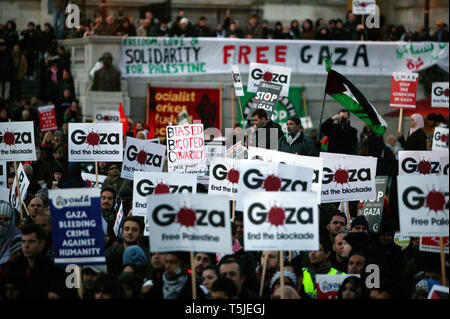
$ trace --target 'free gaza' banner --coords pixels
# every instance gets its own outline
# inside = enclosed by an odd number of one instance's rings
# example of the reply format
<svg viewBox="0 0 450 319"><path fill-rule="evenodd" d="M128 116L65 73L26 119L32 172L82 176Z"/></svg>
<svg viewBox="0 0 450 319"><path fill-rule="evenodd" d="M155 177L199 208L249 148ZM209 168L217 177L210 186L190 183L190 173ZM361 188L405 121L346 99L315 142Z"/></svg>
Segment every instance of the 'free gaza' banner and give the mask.
<svg viewBox="0 0 450 319"><path fill-rule="evenodd" d="M151 77L165 75L176 75L215 74L219 73L229 74L232 65L238 65L240 73L249 73L250 63L269 64L291 68L293 74L326 74L325 67L325 59L331 56L333 69L345 75L390 75L394 72L413 72L430 65L437 60L448 59L447 43L427 42L397 42L290 40L245 39L227 38L186 38L126 37L122 39L119 66L123 77Z"/></svg>
<svg viewBox="0 0 450 319"><path fill-rule="evenodd" d="M166 126L178 124L177 115L183 111L187 111L191 124L195 120L200 120L206 129L210 127L221 128L221 123L220 94L219 89L209 88L179 88L157 87L150 87L149 91L150 97L149 109L147 113L147 123L151 125L155 130L155 137L166 139Z"/></svg>

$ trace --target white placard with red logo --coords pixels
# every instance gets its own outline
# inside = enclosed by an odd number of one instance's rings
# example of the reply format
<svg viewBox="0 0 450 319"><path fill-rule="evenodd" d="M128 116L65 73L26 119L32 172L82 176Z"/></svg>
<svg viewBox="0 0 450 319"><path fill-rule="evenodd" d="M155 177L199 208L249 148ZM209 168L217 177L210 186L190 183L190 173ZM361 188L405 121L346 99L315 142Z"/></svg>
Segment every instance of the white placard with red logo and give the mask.
<svg viewBox="0 0 450 319"><path fill-rule="evenodd" d="M123 159L123 136L122 123L69 123L69 145L68 143L69 159L70 162L100 161L113 162L121 162Z"/></svg>
<svg viewBox="0 0 450 319"><path fill-rule="evenodd" d="M245 95L242 83L242 78L240 74L238 65L232 65L232 78L235 90L235 95L238 96L243 96Z"/></svg>
<svg viewBox="0 0 450 319"><path fill-rule="evenodd" d="M49 131L56 130L58 129L56 119L56 117L54 105L46 105L48 106L43 106L38 108L39 113L40 125L40 130L44 132Z"/></svg>
<svg viewBox="0 0 450 319"><path fill-rule="evenodd" d="M330 153L321 152L319 157L323 158L323 174L321 194L321 203L363 200L372 200L376 199L376 183L375 185L376 176L377 158L373 157Z"/></svg>
<svg viewBox="0 0 450 319"><path fill-rule="evenodd" d="M435 82L433 83L432 84L432 100L431 105L432 107L449 108L449 82Z"/></svg>
<svg viewBox="0 0 450 319"><path fill-rule="evenodd" d="M375 14L376 0L353 0L352 11L353 15L366 15Z"/></svg>
<svg viewBox="0 0 450 319"><path fill-rule="evenodd" d="M32 161L36 160L36 156L34 130L34 125L32 121L25 121L20 122L4 122L0 123L0 161Z"/></svg>
<svg viewBox="0 0 450 319"><path fill-rule="evenodd" d="M241 161L225 158L217 158L211 163L210 168L209 183L208 194L228 196L232 199L236 199L238 192L238 186L241 168Z"/></svg>
<svg viewBox="0 0 450 319"><path fill-rule="evenodd" d="M392 78L391 94L390 105L391 108L416 108L416 100L418 80L418 73L412 73L394 72Z"/></svg>
<svg viewBox="0 0 450 319"><path fill-rule="evenodd" d="M403 235L416 237L423 236L438 236L449 237L449 205L448 201L449 191L449 181L447 176L423 176L411 175L409 176L398 176L398 195L400 223L400 230Z"/></svg>
<svg viewBox="0 0 450 319"><path fill-rule="evenodd" d="M7 188L7 168L6 161L0 161L0 188Z"/></svg>
<svg viewBox="0 0 450 319"><path fill-rule="evenodd" d="M438 175L440 172L440 160L442 156L448 155L448 151L444 151L399 151L398 155L399 157L398 167L399 175Z"/></svg>
<svg viewBox="0 0 450 319"><path fill-rule="evenodd" d="M419 250L422 251L429 252L440 253L440 237L421 237L420 239L420 243ZM449 237L443 237L444 254L448 254L449 252Z"/></svg>
<svg viewBox="0 0 450 319"><path fill-rule="evenodd" d="M120 112L118 111L103 110L99 110L94 113L93 122L111 122L120 123Z"/></svg>
<svg viewBox="0 0 450 319"><path fill-rule="evenodd" d="M440 285L437 284L433 285L427 297L427 299L438 300L448 300L449 298L449 287L447 287Z"/></svg>
<svg viewBox="0 0 450 319"><path fill-rule="evenodd" d="M284 67L276 65L254 63L250 63L250 67L249 74L247 90L249 92L257 92L261 81L282 85L281 96L288 96L290 83L291 71L291 67Z"/></svg>
<svg viewBox="0 0 450 319"><path fill-rule="evenodd" d="M204 135L203 124L193 124L189 125L166 126L168 169L169 172L180 172L185 173L187 165L198 164L202 164L204 160Z"/></svg>
<svg viewBox="0 0 450 319"><path fill-rule="evenodd" d="M441 174L445 175L449 175L449 156L441 156L440 159L440 170Z"/></svg>
<svg viewBox="0 0 450 319"><path fill-rule="evenodd" d="M448 152L448 146L449 140L448 142L449 134L449 129L447 128L440 127L436 127L434 131L433 138L432 150L443 150Z"/></svg>
<svg viewBox="0 0 450 319"><path fill-rule="evenodd" d="M244 215L244 234L245 250L255 251L272 250L303 250L312 251L319 250L319 234L318 205L317 198L313 192L288 192L283 194L283 196L276 192L252 192L247 194L243 197Z"/></svg>
<svg viewBox="0 0 450 319"><path fill-rule="evenodd" d="M154 143L148 140L144 140L128 137L125 150L121 173L121 177L126 179L133 180L133 173L136 171L150 171L161 172L163 168L166 149L165 145Z"/></svg>
<svg viewBox="0 0 450 319"><path fill-rule="evenodd" d="M253 147L249 147L248 152L248 158L254 160L261 160L269 162L285 163L289 165L298 166L308 167L312 168L314 172L312 184L311 191L317 193L319 204L321 199L321 189L323 170L323 159L319 157L304 156L298 155L266 149Z"/></svg>
<svg viewBox="0 0 450 319"><path fill-rule="evenodd" d="M173 193L171 194L184 193L196 193L197 179L195 175L191 174L156 172L148 172L134 171L133 194L133 216L147 216L147 204L146 197L154 195L166 194Z"/></svg>
<svg viewBox="0 0 450 319"><path fill-rule="evenodd" d="M9 201L14 208L18 210L20 210L20 202L24 203L23 202L27 195L27 191L30 184L30 181L29 181L25 172L22 164L20 164L17 171L18 174L19 186L21 200L19 200L17 190L17 182L16 184L17 179L15 177L13 183L13 184L10 190L9 191Z"/></svg>
<svg viewBox="0 0 450 319"><path fill-rule="evenodd" d="M317 274L316 277L317 299L338 299L338 292L344 280L348 277L354 276L359 278L361 275L354 274L344 275L340 274L332 275L325 275Z"/></svg>
<svg viewBox="0 0 450 319"><path fill-rule="evenodd" d="M147 198L150 236L150 248L151 252L185 251L199 251L211 253L221 252L228 253L232 253L231 223L229 213L229 198L223 196L204 194L166 194Z"/></svg>
<svg viewBox="0 0 450 319"><path fill-rule="evenodd" d="M82 179L86 182L87 182L90 187L95 188L96 186L96 174L94 174L82 172L81 175ZM98 178L98 188L102 189L103 183L107 176L105 175L100 175L99 173Z"/></svg>

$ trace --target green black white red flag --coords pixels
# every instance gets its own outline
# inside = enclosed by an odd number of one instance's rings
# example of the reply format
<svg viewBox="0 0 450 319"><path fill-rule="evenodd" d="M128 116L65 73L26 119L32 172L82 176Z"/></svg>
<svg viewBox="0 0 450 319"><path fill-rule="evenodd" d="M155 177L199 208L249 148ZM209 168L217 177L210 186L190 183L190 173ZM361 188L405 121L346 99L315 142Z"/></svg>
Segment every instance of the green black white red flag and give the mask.
<svg viewBox="0 0 450 319"><path fill-rule="evenodd" d="M341 74L331 69L330 65L327 65L328 76L325 91L328 94L348 110L368 125L374 131L377 136L382 136L386 132L387 124L384 120L378 113L376 109L358 89L345 77Z"/></svg>

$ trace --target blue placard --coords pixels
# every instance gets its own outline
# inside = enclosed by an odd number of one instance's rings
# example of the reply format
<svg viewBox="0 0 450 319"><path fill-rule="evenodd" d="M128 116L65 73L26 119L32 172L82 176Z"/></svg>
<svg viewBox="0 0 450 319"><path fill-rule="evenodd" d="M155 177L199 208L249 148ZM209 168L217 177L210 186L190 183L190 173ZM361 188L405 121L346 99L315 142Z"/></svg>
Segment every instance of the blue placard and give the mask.
<svg viewBox="0 0 450 319"><path fill-rule="evenodd" d="M66 265L70 264L85 265L105 264L105 250L104 233L102 227L102 221L100 201L100 189L79 189L52 190L49 192L52 226L52 230L54 245L54 262L58 265Z"/></svg>

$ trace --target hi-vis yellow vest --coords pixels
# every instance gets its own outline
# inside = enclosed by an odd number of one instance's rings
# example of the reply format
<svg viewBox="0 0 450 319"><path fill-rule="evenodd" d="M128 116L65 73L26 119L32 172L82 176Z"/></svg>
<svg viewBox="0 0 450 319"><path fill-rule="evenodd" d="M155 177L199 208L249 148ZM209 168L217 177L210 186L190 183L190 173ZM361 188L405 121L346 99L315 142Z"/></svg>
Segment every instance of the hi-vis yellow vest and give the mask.
<svg viewBox="0 0 450 319"><path fill-rule="evenodd" d="M311 297L315 299L317 298L317 289L311 275L305 266L302 269L303 274L303 278L302 285L303 283L304 292L310 296ZM345 275L346 274L337 270L338 269L331 268L327 275L332 275L341 274Z"/></svg>

